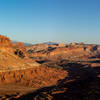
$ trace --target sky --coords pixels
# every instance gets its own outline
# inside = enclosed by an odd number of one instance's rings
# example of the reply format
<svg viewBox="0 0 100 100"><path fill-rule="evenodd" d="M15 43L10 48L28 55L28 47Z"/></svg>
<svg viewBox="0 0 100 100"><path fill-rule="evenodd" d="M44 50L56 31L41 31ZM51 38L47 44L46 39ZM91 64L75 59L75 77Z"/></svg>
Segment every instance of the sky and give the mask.
<svg viewBox="0 0 100 100"><path fill-rule="evenodd" d="M0 0L0 34L10 37L10 39L17 41L21 41L29 43L33 43L52 42L61 42L65 43L74 42L96 43L100 44L100 0Z"/></svg>

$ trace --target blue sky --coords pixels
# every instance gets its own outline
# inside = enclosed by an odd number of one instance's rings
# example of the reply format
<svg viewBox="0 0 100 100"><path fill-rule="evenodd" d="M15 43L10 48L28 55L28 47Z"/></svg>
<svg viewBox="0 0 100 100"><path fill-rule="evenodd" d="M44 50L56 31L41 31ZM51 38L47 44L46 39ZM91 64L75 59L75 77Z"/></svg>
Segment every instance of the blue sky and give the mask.
<svg viewBox="0 0 100 100"><path fill-rule="evenodd" d="M50 41L57 42L77 42L96 43L100 43L100 0L0 0L0 33L9 37L13 40L22 41L32 43L38 43Z"/></svg>

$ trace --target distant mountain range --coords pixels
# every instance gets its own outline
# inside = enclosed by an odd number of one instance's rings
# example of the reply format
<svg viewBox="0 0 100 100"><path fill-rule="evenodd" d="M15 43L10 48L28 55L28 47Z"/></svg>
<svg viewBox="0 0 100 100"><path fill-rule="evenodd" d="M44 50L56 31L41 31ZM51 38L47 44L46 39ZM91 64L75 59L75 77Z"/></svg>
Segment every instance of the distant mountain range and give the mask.
<svg viewBox="0 0 100 100"><path fill-rule="evenodd" d="M56 45L59 43L53 42L44 42L44 44L53 45L51 44Z"/></svg>
<svg viewBox="0 0 100 100"><path fill-rule="evenodd" d="M55 42L45 42L41 43L37 43L40 44L44 44L53 45L57 45L59 43ZM24 41L24 45L27 46L35 45L37 44L25 43ZM12 43L15 43L20 41L12 41Z"/></svg>

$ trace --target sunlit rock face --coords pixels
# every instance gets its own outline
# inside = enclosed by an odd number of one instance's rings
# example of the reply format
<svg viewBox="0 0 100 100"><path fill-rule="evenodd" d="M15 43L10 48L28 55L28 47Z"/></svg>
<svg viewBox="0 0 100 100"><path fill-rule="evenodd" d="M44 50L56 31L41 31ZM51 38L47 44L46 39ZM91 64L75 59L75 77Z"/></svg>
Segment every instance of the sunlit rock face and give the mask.
<svg viewBox="0 0 100 100"><path fill-rule="evenodd" d="M12 45L11 41L8 37L1 35L0 36L0 47L11 47Z"/></svg>

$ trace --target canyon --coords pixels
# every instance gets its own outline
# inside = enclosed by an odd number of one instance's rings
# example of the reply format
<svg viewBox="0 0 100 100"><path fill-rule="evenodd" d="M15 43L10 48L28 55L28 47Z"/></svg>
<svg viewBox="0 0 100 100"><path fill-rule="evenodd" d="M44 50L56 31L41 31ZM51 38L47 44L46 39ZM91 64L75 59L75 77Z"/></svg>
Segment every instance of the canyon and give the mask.
<svg viewBox="0 0 100 100"><path fill-rule="evenodd" d="M23 42L19 42L13 43L8 37L0 35L0 92L0 100L99 100L100 98L100 49L100 45L92 44L77 43L65 44L61 43L53 44L49 44L45 43L30 45L25 46Z"/></svg>

